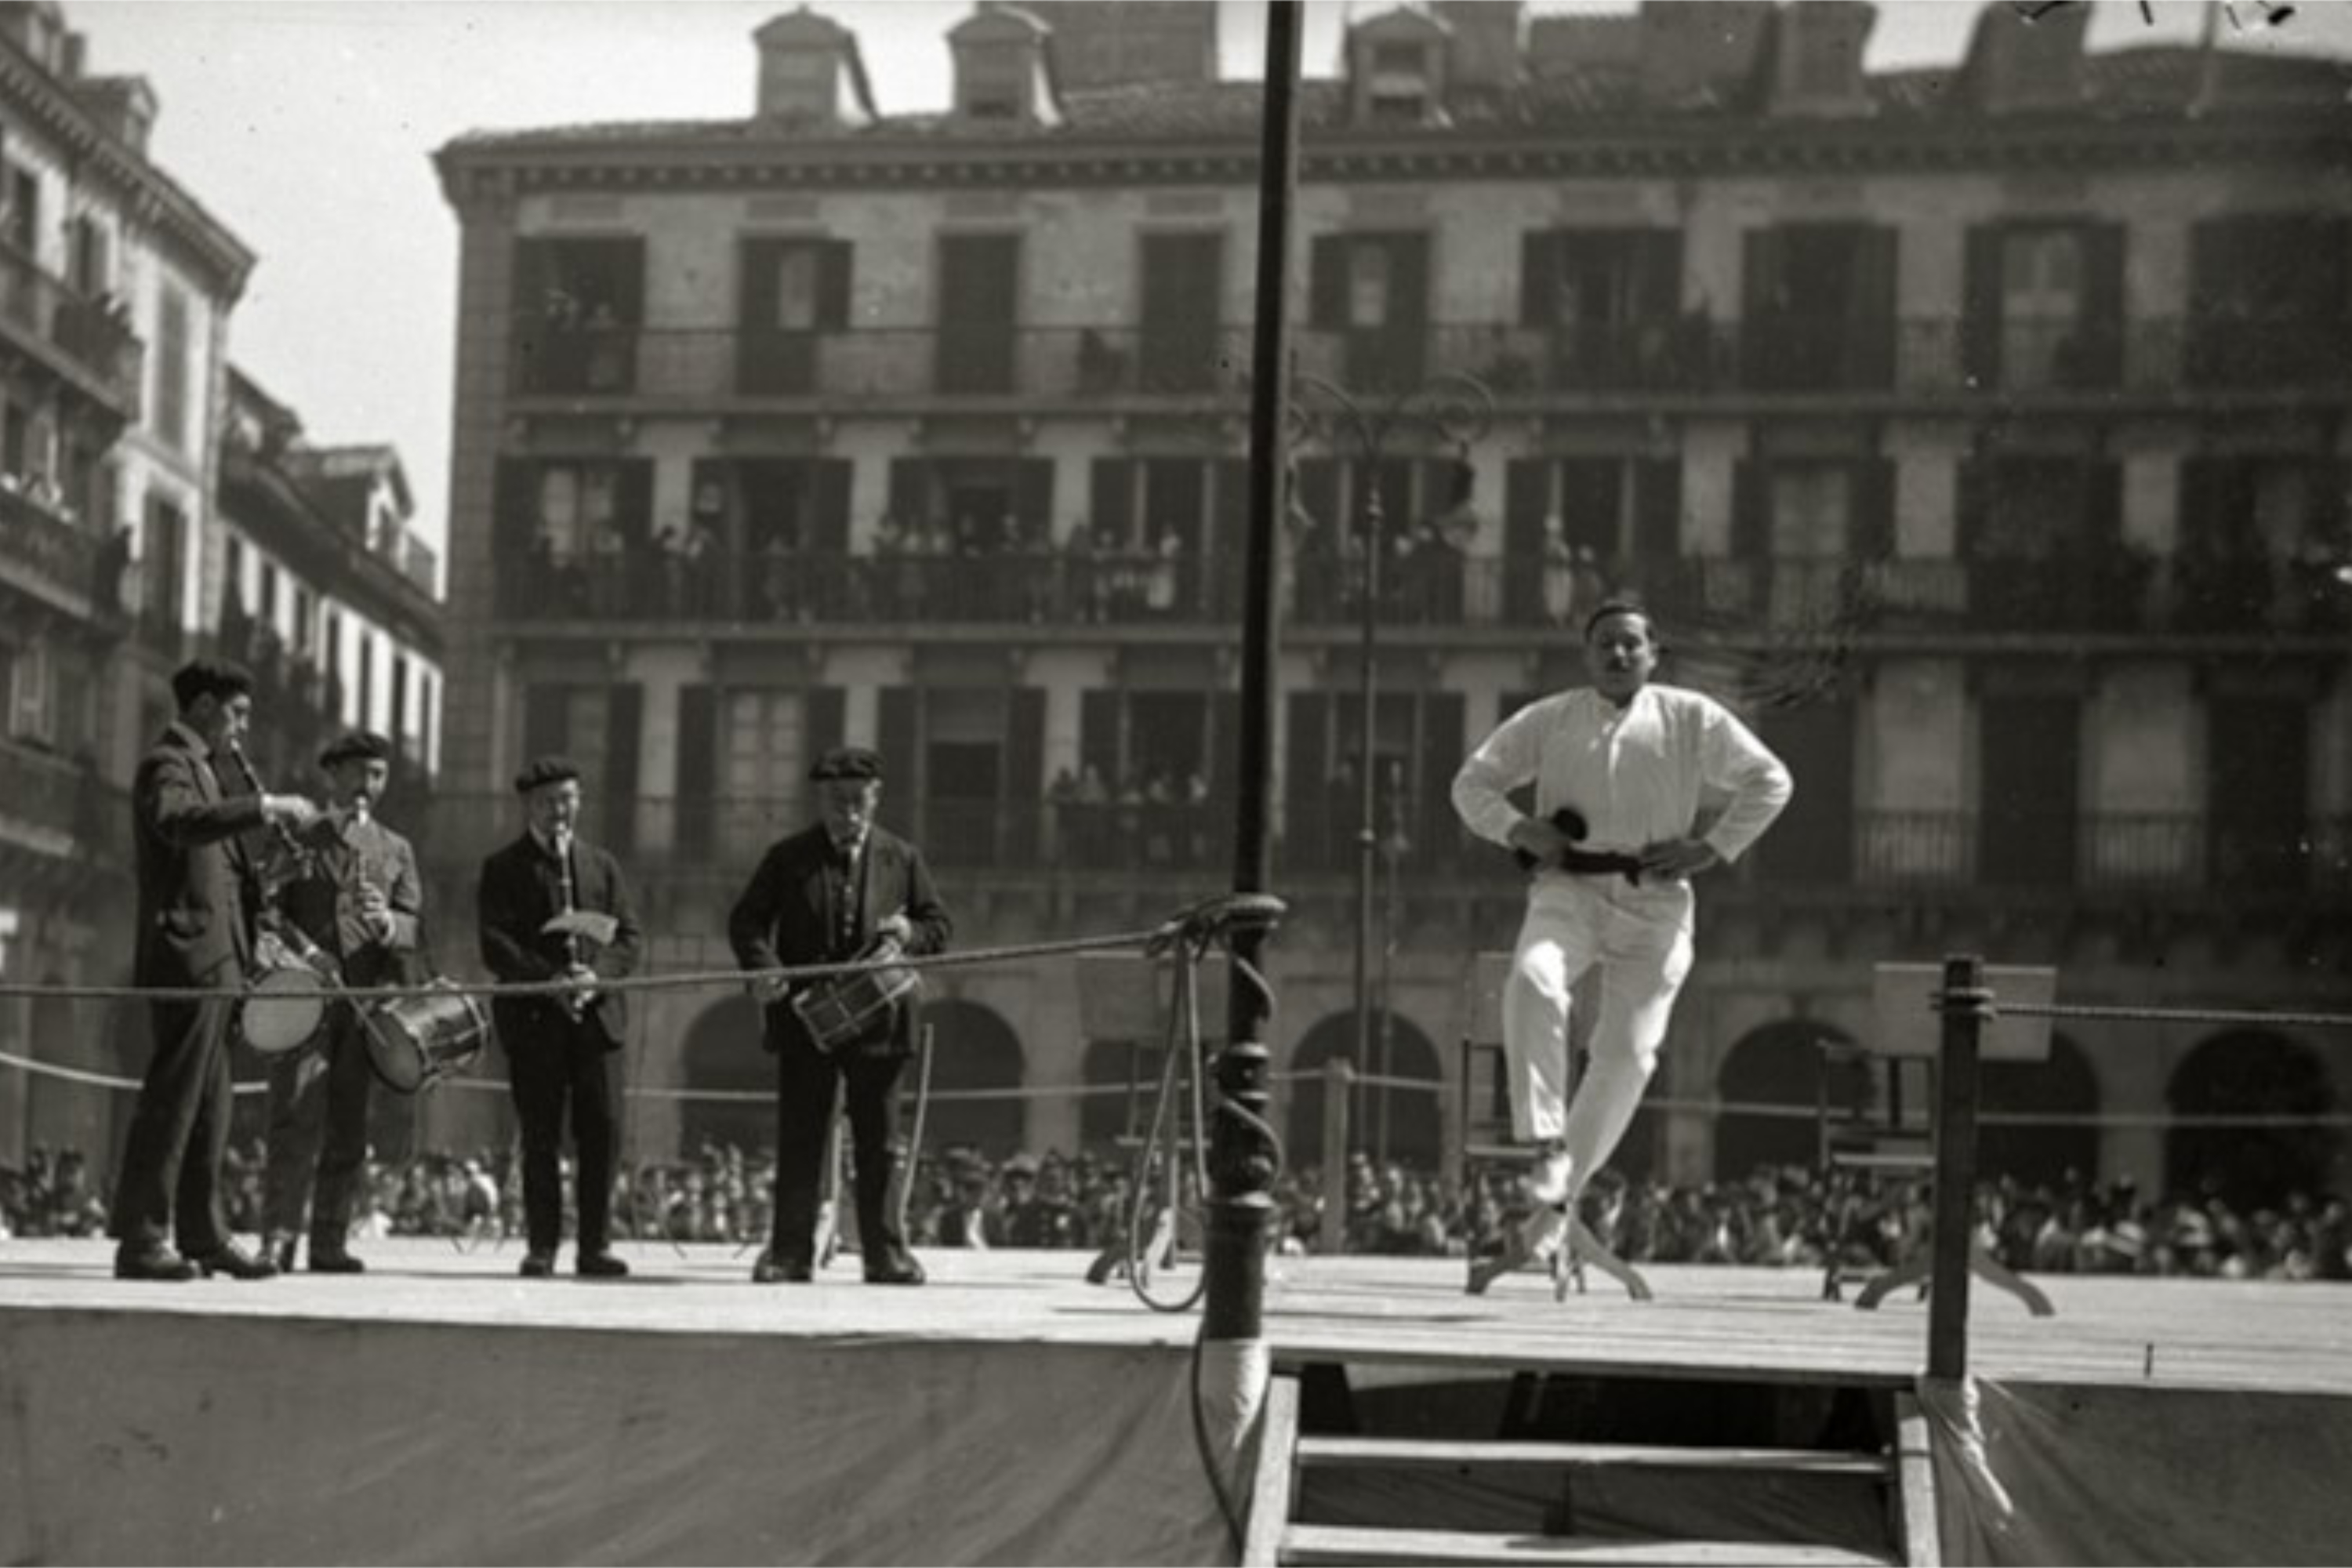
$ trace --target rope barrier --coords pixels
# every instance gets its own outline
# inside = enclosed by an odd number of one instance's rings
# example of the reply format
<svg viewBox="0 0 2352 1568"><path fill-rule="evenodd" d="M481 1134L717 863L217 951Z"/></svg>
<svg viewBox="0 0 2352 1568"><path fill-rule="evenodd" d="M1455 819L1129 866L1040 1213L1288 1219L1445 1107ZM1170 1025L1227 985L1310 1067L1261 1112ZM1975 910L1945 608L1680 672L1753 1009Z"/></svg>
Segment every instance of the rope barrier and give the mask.
<svg viewBox="0 0 2352 1568"><path fill-rule="evenodd" d="M2352 1014L2281 1010L2140 1006L2111 1005L2009 1003L1995 998L1994 1015L2084 1021L2131 1021L2203 1024L2261 1027L2352 1028Z"/></svg>
<svg viewBox="0 0 2352 1568"><path fill-rule="evenodd" d="M1991 1126L2208 1129L2352 1128L2352 1113L2038 1112L1981 1112L1979 1121ZM1115 1098L1129 1094L1128 1084L1094 1082L932 1089L932 1101L988 1102ZM1798 1103L1664 1098L1644 1100L1642 1110L1718 1118L1818 1121L1818 1107ZM651 1086L627 1089L626 1097L664 1101L772 1105L776 1091ZM138 1079L80 1069L0 1050L0 1066L92 1087L131 1091L141 1087ZM436 1082L432 1093L456 1089L506 1095L509 1088L501 1079L457 1076ZM1378 1083L1397 1089L1437 1094L1451 1087L1439 1079L1383 1078ZM1284 1082L1321 1082L1325 1075L1309 1069L1268 1076ZM248 1079L235 1086L238 1094L266 1093L267 1083ZM1361 1076L1352 1081L1360 1086L1374 1081Z"/></svg>

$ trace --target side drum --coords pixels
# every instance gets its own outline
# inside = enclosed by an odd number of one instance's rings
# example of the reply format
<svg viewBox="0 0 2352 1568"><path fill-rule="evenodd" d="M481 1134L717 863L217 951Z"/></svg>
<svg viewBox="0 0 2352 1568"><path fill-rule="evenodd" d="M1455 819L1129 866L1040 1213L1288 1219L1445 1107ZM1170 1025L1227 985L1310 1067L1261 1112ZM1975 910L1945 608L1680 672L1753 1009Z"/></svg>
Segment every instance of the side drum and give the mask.
<svg viewBox="0 0 2352 1568"><path fill-rule="evenodd" d="M239 1029L255 1050L265 1056L276 1056L298 1049L309 1043L320 1028L328 998L326 981L309 966L290 958L257 972L252 976L239 1012Z"/></svg>
<svg viewBox="0 0 2352 1568"><path fill-rule="evenodd" d="M436 980L431 994L400 997L378 1005L368 1016L364 1036L371 1066L382 1082L396 1091L414 1095L468 1066L482 1053L491 1036L489 1013L479 1000L446 980Z"/></svg>

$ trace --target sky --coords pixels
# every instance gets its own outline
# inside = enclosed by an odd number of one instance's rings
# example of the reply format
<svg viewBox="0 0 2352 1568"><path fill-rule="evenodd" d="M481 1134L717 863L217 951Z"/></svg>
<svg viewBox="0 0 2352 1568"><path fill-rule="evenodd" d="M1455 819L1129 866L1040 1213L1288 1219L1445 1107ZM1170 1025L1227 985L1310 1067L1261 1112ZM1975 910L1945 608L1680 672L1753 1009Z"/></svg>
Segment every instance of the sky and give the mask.
<svg viewBox="0 0 2352 1568"><path fill-rule="evenodd" d="M466 132L623 120L746 117L755 87L751 31L796 0L68 0L66 24L87 36L91 73L144 76L161 100L150 156L260 258L229 329L233 363L299 417L317 445L388 442L399 450L418 502L418 530L444 556L454 354L457 226L429 162L435 150ZM815 0L815 8L855 29L883 113L938 110L949 98L947 29L973 9L967 0ZM1867 60L1872 68L1958 62L1978 6L1974 0L1882 0ZM2352 58L2352 0L2302 0L2282 25L2266 26L2263 0L2235 0L2221 26L2239 47L2316 50ZM2204 12L2199 0L2125 1L2096 0L2089 33L2095 50L2145 39L2193 40ZM1223 74L1238 79L1262 74L1263 11L1258 4L1219 0ZM1388 8L1383 0L1310 0L1304 55L1308 76L1333 74L1344 19ZM1535 0L1533 15L1624 11L1632 5Z"/></svg>

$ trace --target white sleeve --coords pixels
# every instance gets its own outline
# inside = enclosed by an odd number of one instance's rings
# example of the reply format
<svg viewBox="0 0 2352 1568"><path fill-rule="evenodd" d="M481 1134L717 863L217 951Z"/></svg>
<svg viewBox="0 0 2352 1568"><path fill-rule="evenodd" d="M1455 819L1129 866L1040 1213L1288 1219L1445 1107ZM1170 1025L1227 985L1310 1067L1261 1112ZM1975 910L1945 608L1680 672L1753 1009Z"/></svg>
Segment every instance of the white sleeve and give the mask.
<svg viewBox="0 0 2352 1568"><path fill-rule="evenodd" d="M1454 777L1450 795L1458 816L1471 833L1507 847L1509 832L1524 816L1507 797L1507 792L1534 782L1540 760L1545 726L1541 713L1549 705L1540 701L1522 709L1503 722L1474 751Z"/></svg>
<svg viewBox="0 0 2352 1568"><path fill-rule="evenodd" d="M1703 783L1730 795L1730 803L1703 839L1727 863L1738 859L1771 824L1793 795L1793 782L1788 767L1740 721L1719 704L1708 703L1703 723L1699 749Z"/></svg>

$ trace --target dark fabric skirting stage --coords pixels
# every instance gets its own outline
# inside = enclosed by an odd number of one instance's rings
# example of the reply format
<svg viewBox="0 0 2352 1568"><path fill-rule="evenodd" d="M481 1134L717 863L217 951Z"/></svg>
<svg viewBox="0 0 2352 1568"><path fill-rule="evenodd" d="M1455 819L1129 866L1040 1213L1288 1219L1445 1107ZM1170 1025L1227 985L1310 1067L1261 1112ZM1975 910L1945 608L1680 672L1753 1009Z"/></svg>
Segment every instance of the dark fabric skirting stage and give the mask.
<svg viewBox="0 0 2352 1568"><path fill-rule="evenodd" d="M368 1276L159 1286L112 1281L106 1242L0 1242L0 1561L53 1563L1218 1563L1234 1551L1194 1447L1188 1354L1197 1318L1149 1312L1121 1286L1087 1286L1081 1254L926 1253L934 1283L914 1290L863 1286L851 1259L811 1287L753 1287L748 1254L635 1244L630 1281L519 1280L513 1248L461 1253L445 1241L374 1242ZM1943 1551L1948 1562L2331 1562L2352 1532L2352 1317L2339 1287L2058 1279L2058 1317L2036 1321L1999 1295L1978 1300L1969 1384L1918 1391L1930 1414ZM1912 1390L1924 1360L1925 1312L1907 1298L1871 1314L1820 1300L1814 1273L1659 1268L1650 1304L1597 1292L1557 1303L1538 1276L1513 1277L1482 1300L1463 1296L1458 1261L1276 1259L1269 1287L1267 1326L1278 1368L1344 1368L1359 1382L1494 1383L1517 1376Z"/></svg>

